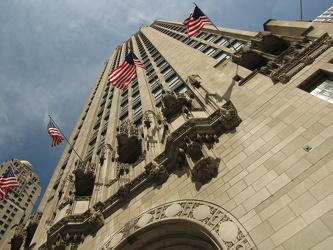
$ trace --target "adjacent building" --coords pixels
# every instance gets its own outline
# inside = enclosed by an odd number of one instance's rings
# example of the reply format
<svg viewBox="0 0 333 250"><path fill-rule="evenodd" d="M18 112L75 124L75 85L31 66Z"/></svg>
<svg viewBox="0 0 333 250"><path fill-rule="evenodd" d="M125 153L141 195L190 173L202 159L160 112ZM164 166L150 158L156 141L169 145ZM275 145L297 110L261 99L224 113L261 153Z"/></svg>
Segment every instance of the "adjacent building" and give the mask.
<svg viewBox="0 0 333 250"><path fill-rule="evenodd" d="M17 229L25 225L34 209L34 206L41 192L40 181L37 175L33 171L32 164L25 160L12 159L5 162L0 165L0 175L2 176L9 167L12 167L20 187L13 189L9 189L8 198L0 201L0 249L10 249L12 237ZM22 237L22 243L23 241L23 235Z"/></svg>
<svg viewBox="0 0 333 250"><path fill-rule="evenodd" d="M149 26L143 26L124 43L115 48L110 58L105 63L69 140L72 146L66 146L39 207L43 213L29 249L96 249L100 250L143 249L328 249L333 243L333 81L333 24L319 22L268 20L259 33L221 27L217 29L207 25L192 39L187 38L187 29L179 22L157 20ZM120 64L131 50L146 67L137 69L137 77L126 90L115 89L108 80L108 74Z"/></svg>
<svg viewBox="0 0 333 250"><path fill-rule="evenodd" d="M333 6L331 6L331 7L324 12L324 13L317 17L314 21L317 22L328 22L333 23Z"/></svg>

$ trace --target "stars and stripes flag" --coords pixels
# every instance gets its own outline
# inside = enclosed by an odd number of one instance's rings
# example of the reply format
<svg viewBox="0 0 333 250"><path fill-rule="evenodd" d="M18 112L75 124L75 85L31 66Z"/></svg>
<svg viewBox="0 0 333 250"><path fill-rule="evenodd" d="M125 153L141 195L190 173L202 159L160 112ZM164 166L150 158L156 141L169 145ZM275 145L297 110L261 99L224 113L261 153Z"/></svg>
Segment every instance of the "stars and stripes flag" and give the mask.
<svg viewBox="0 0 333 250"><path fill-rule="evenodd" d="M195 7L194 11L190 13L189 17L184 20L183 23L187 28L188 32L188 37L191 37L198 33L205 24L212 24L212 22L207 17L199 8L200 7L196 6Z"/></svg>
<svg viewBox="0 0 333 250"><path fill-rule="evenodd" d="M53 147L59 145L64 139L57 128L56 127L54 123L50 117L50 120L47 127L49 135L53 138L51 145Z"/></svg>
<svg viewBox="0 0 333 250"><path fill-rule="evenodd" d="M112 84L116 87L120 89L125 90L128 86L136 77L137 76L136 67L144 68L144 66L136 56L133 52L130 52L125 58L124 62L110 73L109 75L109 79Z"/></svg>
<svg viewBox="0 0 333 250"><path fill-rule="evenodd" d="M4 191L0 188L0 200L1 200L5 199L6 195Z"/></svg>
<svg viewBox="0 0 333 250"><path fill-rule="evenodd" d="M0 199L2 200L7 198L9 189L16 188L20 187L19 186L19 184L11 167L10 166L1 178L0 176Z"/></svg>

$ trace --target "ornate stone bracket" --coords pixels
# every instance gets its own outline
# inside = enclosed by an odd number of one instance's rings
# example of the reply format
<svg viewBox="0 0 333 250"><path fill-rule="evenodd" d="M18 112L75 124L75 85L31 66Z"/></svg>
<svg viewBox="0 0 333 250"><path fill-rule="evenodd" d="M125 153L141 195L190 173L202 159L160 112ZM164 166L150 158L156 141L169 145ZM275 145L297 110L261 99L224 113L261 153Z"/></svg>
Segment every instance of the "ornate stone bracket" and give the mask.
<svg viewBox="0 0 333 250"><path fill-rule="evenodd" d="M241 122L241 120L238 114L237 110L231 101L228 101L223 105L219 111L220 111L220 120L223 125L227 130L231 130L238 126Z"/></svg>
<svg viewBox="0 0 333 250"><path fill-rule="evenodd" d="M127 121L117 128L117 140L118 144L117 151L119 157L118 159L120 162L133 164L143 153L142 141L143 137L143 133L142 128L137 128L132 122L128 121Z"/></svg>
<svg viewBox="0 0 333 250"><path fill-rule="evenodd" d="M216 177L218 170L219 164L221 159L219 158L208 157L200 160L194 165L193 169L191 169L191 173L192 177L191 176L192 181L197 182L201 182L199 183L205 184L212 180L213 177Z"/></svg>
<svg viewBox="0 0 333 250"><path fill-rule="evenodd" d="M20 248L25 241L27 237L27 229L25 228L25 224L20 224L15 228L15 232L14 235L11 239L10 241L11 245L11 249L20 249Z"/></svg>
<svg viewBox="0 0 333 250"><path fill-rule="evenodd" d="M120 197L118 198L123 198L127 196L130 193L131 189L131 184L129 183L124 183L124 184L120 186L116 194L116 196Z"/></svg>
<svg viewBox="0 0 333 250"><path fill-rule="evenodd" d="M84 213L80 215L73 215L64 217L49 229L47 242L42 245L38 250L44 250L55 249L58 247L63 246L76 245L80 243L84 240L87 235L92 235L104 225L104 217L101 211L91 208Z"/></svg>
<svg viewBox="0 0 333 250"><path fill-rule="evenodd" d="M171 91L164 91L162 95L162 105L163 103L162 112L163 116L165 117L168 122L170 122L182 114L182 112L183 106L188 107L186 108L191 109L192 105L192 100L188 98L183 94L176 93Z"/></svg>
<svg viewBox="0 0 333 250"><path fill-rule="evenodd" d="M89 162L77 160L75 163L75 167L73 171L74 174L78 172L81 172L85 174L94 174L96 168L96 164L91 162Z"/></svg>
<svg viewBox="0 0 333 250"><path fill-rule="evenodd" d="M288 41L284 38L280 36L271 34L270 32L262 31L240 50L233 55L233 60L234 62L251 70L259 70L259 72L268 76L275 82L287 83L291 78L306 66L310 64L321 54L333 45L333 39L326 33L314 40L309 40L303 37L296 41Z"/></svg>
<svg viewBox="0 0 333 250"><path fill-rule="evenodd" d="M289 51L288 51L281 57L277 63L281 66L276 69L270 69L270 73L269 75L275 83L276 82L287 83L290 79L306 66L310 64L321 54L333 45L333 39L326 33L318 38L303 46L301 46L297 43L290 47Z"/></svg>
<svg viewBox="0 0 333 250"><path fill-rule="evenodd" d="M106 153L108 149L110 151L113 152L113 149L111 145L109 144L105 144L101 149L99 156L99 162L102 166L103 165L106 158Z"/></svg>

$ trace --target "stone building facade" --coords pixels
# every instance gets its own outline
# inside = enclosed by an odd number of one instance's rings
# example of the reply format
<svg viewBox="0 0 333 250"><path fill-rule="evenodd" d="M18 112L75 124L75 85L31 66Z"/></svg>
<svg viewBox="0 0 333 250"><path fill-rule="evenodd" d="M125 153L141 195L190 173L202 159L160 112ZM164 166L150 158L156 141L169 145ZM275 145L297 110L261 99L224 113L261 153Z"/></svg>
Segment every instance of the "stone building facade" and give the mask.
<svg viewBox="0 0 333 250"><path fill-rule="evenodd" d="M27 241L31 240L33 235L31 228L23 230L26 225L29 218L34 209L35 204L41 192L40 181L37 175L33 172L33 168L30 162L23 160L14 159L3 162L0 166L0 177L4 174L8 167L12 167L19 184L19 188L9 189L8 198L0 201L0 249L14 249L17 244L20 246ZM26 232L30 229L30 233Z"/></svg>
<svg viewBox="0 0 333 250"><path fill-rule="evenodd" d="M332 97L333 64L333 25L329 23L294 21L268 20L259 33L206 26L192 40L187 37L186 28L178 22L156 20L152 25L143 27L115 50L103 68L70 138L73 148L66 146L39 208L43 213L29 249L80 249L117 250L145 249L325 249L333 243L333 101ZM108 81L108 74L120 64L129 51L133 51L146 68L137 68L137 79L124 91L115 88Z"/></svg>

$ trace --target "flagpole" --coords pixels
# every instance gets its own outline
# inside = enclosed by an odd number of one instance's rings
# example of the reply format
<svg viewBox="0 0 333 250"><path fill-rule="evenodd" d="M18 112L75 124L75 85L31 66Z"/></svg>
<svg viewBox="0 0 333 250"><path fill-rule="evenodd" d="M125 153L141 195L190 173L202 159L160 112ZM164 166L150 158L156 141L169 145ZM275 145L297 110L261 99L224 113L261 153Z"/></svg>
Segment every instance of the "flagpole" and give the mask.
<svg viewBox="0 0 333 250"><path fill-rule="evenodd" d="M66 137L55 122L50 115L48 115L51 120L57 128L67 142L70 146L81 161L82 163L83 161L76 151L72 145L68 140Z"/></svg>

